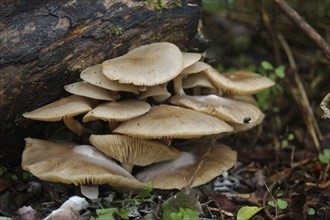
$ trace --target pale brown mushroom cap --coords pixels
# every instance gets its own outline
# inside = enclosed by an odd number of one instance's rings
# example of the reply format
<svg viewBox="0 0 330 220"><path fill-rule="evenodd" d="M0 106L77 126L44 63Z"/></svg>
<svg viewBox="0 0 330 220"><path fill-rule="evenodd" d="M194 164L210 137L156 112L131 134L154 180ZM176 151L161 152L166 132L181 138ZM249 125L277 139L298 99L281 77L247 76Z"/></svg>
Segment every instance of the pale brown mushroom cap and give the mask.
<svg viewBox="0 0 330 220"><path fill-rule="evenodd" d="M234 99L238 101L239 101L251 104L255 106L258 106L258 103L256 99L251 95L248 95L244 96L237 96L231 97Z"/></svg>
<svg viewBox="0 0 330 220"><path fill-rule="evenodd" d="M243 71L238 71L234 73L230 74L221 74L213 68L211 67L207 69L206 68L205 72L215 86L221 90L225 93L231 95L250 95L255 94L261 91L274 85L274 82L267 78L255 73Z"/></svg>
<svg viewBox="0 0 330 220"><path fill-rule="evenodd" d="M174 96L170 98L169 102L173 104L181 106L190 108L200 112L203 112L221 119L227 122L232 122L241 124L250 123L254 123L260 117L262 113L259 108L255 106L248 103L242 102L227 98L216 96L218 95L192 96L183 95L181 96Z"/></svg>
<svg viewBox="0 0 330 220"><path fill-rule="evenodd" d="M175 106L165 105L161 105L152 108L148 113L123 123L116 128L113 132L123 134L134 137L145 139L177 138L187 139L226 132L232 131L231 127L220 119L196 111Z"/></svg>
<svg viewBox="0 0 330 220"><path fill-rule="evenodd" d="M89 111L90 111L95 104L95 101L93 101L87 98L79 96L73 95L70 96L59 100L58 100L47 105L41 107L30 112L24 113L23 116L30 119L44 121L58 121L62 120L64 116L68 116L71 117L88 112Z"/></svg>
<svg viewBox="0 0 330 220"><path fill-rule="evenodd" d="M135 85L129 84L122 84L117 81L111 80L104 76L102 72L102 68L101 64L96 64L98 65L91 66L83 70L80 75L80 78L89 83L102 88L114 91L122 91L131 92L135 94L138 94L138 89Z"/></svg>
<svg viewBox="0 0 330 220"><path fill-rule="evenodd" d="M216 144L208 151L210 143L203 140L195 140L193 141L189 141L182 147L177 147L181 152L181 156L177 159L151 165L145 168L136 175L136 178L142 182L151 182L153 188L162 189L181 189L187 187L195 187L207 183L232 167L236 163L237 155L235 151L224 145L220 144Z"/></svg>
<svg viewBox="0 0 330 220"><path fill-rule="evenodd" d="M151 86L161 84L169 81L177 76L181 72L183 64L183 56L179 48L175 44L164 42L160 42L142 46L134 49L122 56L103 62L102 67L103 74L111 80L119 80L120 83L124 83L144 86L142 85Z"/></svg>
<svg viewBox="0 0 330 220"><path fill-rule="evenodd" d="M183 65L182 69L184 69L192 65L200 60L202 56L200 53L183 52L182 51L183 59Z"/></svg>
<svg viewBox="0 0 330 220"><path fill-rule="evenodd" d="M83 122L93 121L93 120L116 121L125 121L139 116L144 114L150 110L151 106L146 102L135 100L131 100L127 99L122 101L116 102L109 102L101 104L90 111L83 117Z"/></svg>
<svg viewBox="0 0 330 220"><path fill-rule="evenodd" d="M185 89L196 87L202 87L207 88L216 89L216 88L211 82L207 76L203 73L195 73L197 74L190 75L187 77L183 79L182 86Z"/></svg>
<svg viewBox="0 0 330 220"><path fill-rule="evenodd" d="M210 67L211 66L203 62L199 61L197 62L192 65L187 67L188 68L183 69L182 73L180 74L187 75L198 73L203 71Z"/></svg>
<svg viewBox="0 0 330 220"><path fill-rule="evenodd" d="M89 139L92 145L109 157L117 160L121 162L141 166L146 166L156 162L158 162L175 159L180 156L180 151L172 147L168 146L156 141L144 140L123 135L91 135Z"/></svg>
<svg viewBox="0 0 330 220"><path fill-rule="evenodd" d="M146 88L148 89L140 94L139 94L138 98L139 100L144 99L148 97L152 97L156 102L160 102L164 101L170 97L171 95L171 93L169 93L166 87L166 84L161 84L163 85L159 85L148 87Z"/></svg>
<svg viewBox="0 0 330 220"><path fill-rule="evenodd" d="M22 165L23 169L29 171L35 176L43 180L55 182L60 182L68 184L82 185L95 184L108 184L114 187L126 187L128 192L129 190L136 191L143 189L144 185L133 177L132 175L121 167L115 162L96 150L95 148L87 145L78 145L71 143L55 143L48 141L30 138L26 138L26 146L22 156Z"/></svg>
<svg viewBox="0 0 330 220"><path fill-rule="evenodd" d="M73 94L90 98L101 100L113 101L116 100L117 96L116 98L109 90L102 88L96 86L86 82L82 81L74 83L65 86L64 89L68 92L72 94Z"/></svg>
<svg viewBox="0 0 330 220"><path fill-rule="evenodd" d="M233 134L249 130L253 128L254 127L255 127L263 122L265 116L261 111L261 113L260 117L255 120L251 122L242 124L234 123L228 123L234 128L233 131L230 133L227 134Z"/></svg>

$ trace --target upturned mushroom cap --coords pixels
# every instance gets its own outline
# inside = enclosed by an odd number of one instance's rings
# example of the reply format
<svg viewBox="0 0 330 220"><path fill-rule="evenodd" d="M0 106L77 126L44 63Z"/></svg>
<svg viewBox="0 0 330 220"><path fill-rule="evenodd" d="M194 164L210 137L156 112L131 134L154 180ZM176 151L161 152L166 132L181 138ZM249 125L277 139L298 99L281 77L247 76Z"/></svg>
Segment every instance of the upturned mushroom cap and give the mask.
<svg viewBox="0 0 330 220"><path fill-rule="evenodd" d="M192 65L200 60L202 56L200 53L194 53L186 52L182 52L183 58L183 65L182 69L184 69Z"/></svg>
<svg viewBox="0 0 330 220"><path fill-rule="evenodd" d="M131 92L137 94L138 94L138 89L135 85L129 84L122 84L117 81L111 80L104 76L102 72L102 68L101 64L96 64L98 65L91 66L83 70L80 75L80 78L89 83L102 88L114 91L122 91Z"/></svg>
<svg viewBox="0 0 330 220"><path fill-rule="evenodd" d="M254 123L261 116L262 112L255 106L248 103L242 102L227 98L216 96L218 95L194 96L190 96L185 95L181 96L174 96L169 99L170 103L181 106L190 108L195 110L201 112L214 116L228 122L232 122L241 124L250 123Z"/></svg>
<svg viewBox="0 0 330 220"><path fill-rule="evenodd" d="M121 162L141 166L146 166L156 162L158 162L175 159L180 156L180 151L174 148L155 141L139 139L123 135L91 135L89 139L92 145L109 157L117 160Z"/></svg>
<svg viewBox="0 0 330 220"><path fill-rule="evenodd" d="M117 99L117 96L114 96L109 90L98 87L84 81L80 81L80 82L73 83L65 86L64 89L68 92L72 94L73 94L90 98L101 100L113 101Z"/></svg>
<svg viewBox="0 0 330 220"><path fill-rule="evenodd" d="M142 182L151 182L153 188L162 189L181 189L187 187L195 187L207 183L229 169L235 164L237 156L236 152L224 145L220 144L215 144L214 146L210 146L210 141L207 142L204 140L193 141L189 141L185 145L177 148L181 151L181 156L177 159L151 165L145 168L136 175L136 178Z"/></svg>
<svg viewBox="0 0 330 220"><path fill-rule="evenodd" d="M125 121L139 116L144 114L150 110L151 106L146 102L135 100L122 100L124 101L114 102L110 102L104 103L96 107L92 110L87 113L83 118L83 122L93 121L93 120L116 121Z"/></svg>
<svg viewBox="0 0 330 220"><path fill-rule="evenodd" d="M26 138L26 145L22 157L22 165L23 169L28 171L37 177L43 180L55 182L60 182L68 184L82 185L95 184L108 184L114 187L126 187L128 192L129 190L137 191L143 189L143 184L137 180L128 172L121 167L115 162L96 150L95 148L87 145L79 145L71 143L60 143L62 144L31 138Z"/></svg>
<svg viewBox="0 0 330 220"><path fill-rule="evenodd" d="M134 137L145 139L177 138L187 139L226 132L232 131L232 128L226 123L219 119L196 111L175 106L165 105L161 105L152 108L148 113L123 123L116 128L113 133L125 134Z"/></svg>
<svg viewBox="0 0 330 220"><path fill-rule="evenodd" d="M95 101L93 101L87 98L79 96L73 95L72 96L66 97L34 110L30 112L24 113L23 116L30 119L44 121L58 121L62 120L64 116L68 116L71 117L88 112L89 111L90 111L95 104Z"/></svg>
<svg viewBox="0 0 330 220"><path fill-rule="evenodd" d="M128 84L152 86L164 83L174 78L181 72L183 64L183 56L179 48L175 44L164 42L160 42L142 46L134 49L122 56L103 62L102 67L103 74L111 80L119 80L120 83L126 83Z"/></svg>
<svg viewBox="0 0 330 220"><path fill-rule="evenodd" d="M238 71L234 73L230 74L221 74L211 67L205 70L206 74L216 87L222 90L225 94L234 95L250 95L255 94L261 91L274 85L274 82L267 78L255 73L242 71Z"/></svg>

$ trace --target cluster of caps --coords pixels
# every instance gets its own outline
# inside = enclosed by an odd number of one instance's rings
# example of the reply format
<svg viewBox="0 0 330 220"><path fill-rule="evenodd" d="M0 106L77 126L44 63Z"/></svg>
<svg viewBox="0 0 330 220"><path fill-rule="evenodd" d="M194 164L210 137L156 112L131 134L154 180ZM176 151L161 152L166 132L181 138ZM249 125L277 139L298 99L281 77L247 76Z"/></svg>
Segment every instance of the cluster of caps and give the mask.
<svg viewBox="0 0 330 220"><path fill-rule="evenodd" d="M236 153L228 147L201 137L222 136L249 129L261 122L264 116L255 104L252 95L273 85L272 81L258 74L240 71L229 74L221 74L209 65L200 61L202 54L181 52L179 48L172 43L162 42L138 47L121 56L87 68L81 74L82 81L65 86L65 90L73 95L24 114L26 118L44 121L58 121L63 120L67 127L78 135L89 137L89 143L85 145L70 143L58 143L26 137L26 145L22 159L22 167L43 180L83 185L98 184L108 184L119 190L126 191L138 191L143 189L145 183L151 182L153 188L162 189L180 189L186 187L194 187L208 182L233 166L236 161ZM106 134L99 134L86 128L85 124L100 120L110 128ZM190 139L185 142L175 143L177 139Z"/></svg>

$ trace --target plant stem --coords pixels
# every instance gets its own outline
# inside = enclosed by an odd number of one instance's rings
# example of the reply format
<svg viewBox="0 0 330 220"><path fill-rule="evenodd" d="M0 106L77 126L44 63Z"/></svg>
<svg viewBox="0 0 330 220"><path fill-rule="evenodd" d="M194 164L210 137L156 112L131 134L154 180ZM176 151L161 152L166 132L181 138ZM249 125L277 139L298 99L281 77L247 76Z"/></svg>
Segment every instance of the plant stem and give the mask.
<svg viewBox="0 0 330 220"><path fill-rule="evenodd" d="M281 10L285 13L287 17L305 33L310 39L314 41L323 52L326 57L330 60L330 47L328 43L317 33L315 29L311 26L284 0L273 0Z"/></svg>

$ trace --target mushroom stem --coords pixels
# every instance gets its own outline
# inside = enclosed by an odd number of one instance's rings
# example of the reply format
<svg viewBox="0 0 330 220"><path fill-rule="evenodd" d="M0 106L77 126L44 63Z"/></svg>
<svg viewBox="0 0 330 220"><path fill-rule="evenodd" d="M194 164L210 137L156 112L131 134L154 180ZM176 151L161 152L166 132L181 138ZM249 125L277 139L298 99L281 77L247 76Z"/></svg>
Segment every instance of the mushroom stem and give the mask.
<svg viewBox="0 0 330 220"><path fill-rule="evenodd" d="M88 198L92 200L95 199L97 199L99 194L98 186L93 186L81 185L80 187L82 195L83 195Z"/></svg>
<svg viewBox="0 0 330 220"><path fill-rule="evenodd" d="M119 123L120 122L111 120L107 122L109 123L108 124L111 131L115 129L119 124Z"/></svg>
<svg viewBox="0 0 330 220"><path fill-rule="evenodd" d="M121 165L122 167L130 173L131 173L133 168L133 164L128 163L124 162L122 162Z"/></svg>
<svg viewBox="0 0 330 220"><path fill-rule="evenodd" d="M76 120L72 117L68 116L64 116L63 119L64 122L67 127L73 132L79 136L88 136L93 133L88 129L83 126L80 122Z"/></svg>
<svg viewBox="0 0 330 220"><path fill-rule="evenodd" d="M110 95L114 98L113 99L117 101L117 100L121 100L119 99L121 98L119 93L116 91L110 91Z"/></svg>
<svg viewBox="0 0 330 220"><path fill-rule="evenodd" d="M139 92L143 92L147 90L147 86L139 86L137 87Z"/></svg>
<svg viewBox="0 0 330 220"><path fill-rule="evenodd" d="M166 146L170 146L171 144L171 139L163 138L158 140L160 141L158 142L160 142L166 145Z"/></svg>
<svg viewBox="0 0 330 220"><path fill-rule="evenodd" d="M181 74L177 76L173 81L174 86L174 90L175 94L180 95L185 95L185 93L182 86L182 76Z"/></svg>
<svg viewBox="0 0 330 220"><path fill-rule="evenodd" d="M197 96L201 95L201 91L202 91L201 87L194 87L193 90L193 95L195 96Z"/></svg>

